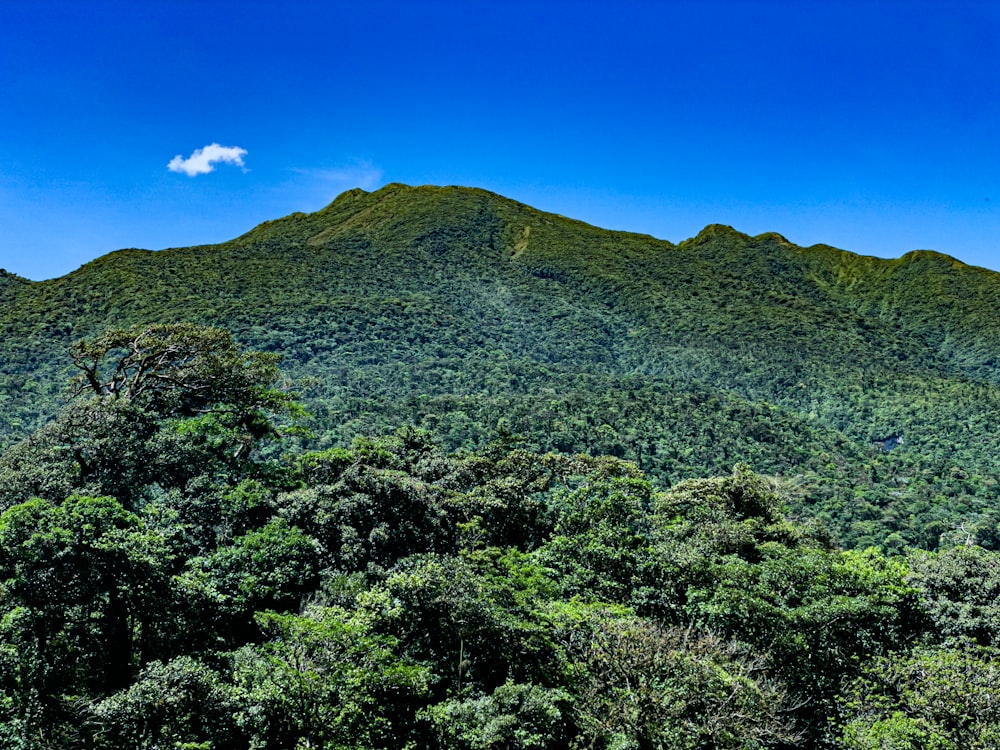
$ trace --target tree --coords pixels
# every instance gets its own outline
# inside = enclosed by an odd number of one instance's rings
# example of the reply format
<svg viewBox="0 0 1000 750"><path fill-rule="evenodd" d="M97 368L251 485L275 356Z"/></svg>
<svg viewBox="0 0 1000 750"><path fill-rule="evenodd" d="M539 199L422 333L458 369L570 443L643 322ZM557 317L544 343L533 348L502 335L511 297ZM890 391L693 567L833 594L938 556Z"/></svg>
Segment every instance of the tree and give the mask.
<svg viewBox="0 0 1000 750"><path fill-rule="evenodd" d="M306 596L318 587L319 551L317 542L281 518L275 518L262 528L235 538L206 557L194 558L188 562L188 568L179 580L189 599L193 622L201 621L202 638L215 634L218 641L237 645L253 638L257 632L254 622L255 614L264 610L298 611Z"/></svg>
<svg viewBox="0 0 1000 750"><path fill-rule="evenodd" d="M830 549L823 539L787 521L779 512L780 500L763 478L738 465L731 477L683 482L665 493L657 506L658 552L664 576L677 592L687 621L697 627L740 642L767 656L767 666L798 699L797 718L814 741L844 680L852 677L863 659L902 648L912 640L921 625L916 589L907 582L908 569L901 559L886 558L876 550L846 552Z"/></svg>
<svg viewBox="0 0 1000 750"><path fill-rule="evenodd" d="M88 393L104 401L124 400L152 411L163 419L212 415L214 420L206 425L223 427L236 434L229 437L235 444L234 459L245 457L259 440L275 432L269 414L301 412L290 395L275 388L279 375L277 354L240 350L226 329L183 323L112 329L93 339L78 341L71 348L72 364L82 372L74 381L76 395Z"/></svg>
<svg viewBox="0 0 1000 750"><path fill-rule="evenodd" d="M304 615L263 613L256 618L268 641L261 645L243 647L234 654L234 678L238 702L237 723L251 738L250 747L256 750L282 750L295 747L308 748L354 747L359 748L396 748L406 746L407 733L412 731L415 699L426 692L429 670L399 656L397 640L374 633L365 617L336 607L310 608Z"/></svg>
<svg viewBox="0 0 1000 750"><path fill-rule="evenodd" d="M26 733L48 736L65 716L64 695L104 694L128 687L141 660L157 645L166 624L161 619L170 609L170 553L161 536L146 529L140 518L126 510L115 499L72 496L58 506L39 499L11 508L0 516L0 580L3 590L0 645L13 658L4 674L5 691L15 699Z"/></svg>
<svg viewBox="0 0 1000 750"><path fill-rule="evenodd" d="M1000 553L975 546L964 545L936 553L915 553L911 559L912 572L911 581L921 591L922 607L933 625L932 632L946 644L970 639L982 645L1000 646Z"/></svg>
<svg viewBox="0 0 1000 750"><path fill-rule="evenodd" d="M562 690L534 685L508 682L496 688L492 694L474 698L449 700L429 707L425 713L437 733L440 746L448 750L540 750L566 747L570 696Z"/></svg>
<svg viewBox="0 0 1000 750"><path fill-rule="evenodd" d="M259 352L243 352L238 348L227 330L188 323L113 328L93 339L76 341L71 348L72 364L82 372L74 381L76 395L87 393L103 399L121 399L151 407L158 413L190 416L215 409L251 408L256 409L270 408L287 403L287 397L271 389L277 379L279 355Z"/></svg>
<svg viewBox="0 0 1000 750"><path fill-rule="evenodd" d="M277 355L241 351L226 330L189 324L176 324L113 329L91 340L76 341L71 350L74 365L82 372L72 383L75 398L49 424L3 456L0 465L0 509L39 496L58 503L72 491L84 494L114 496L128 508L135 508L149 495L148 488L155 484L161 489L182 488L197 476L235 478L242 474L255 448L265 439L278 435L273 419L280 415L298 416L303 412L290 395L274 387L278 380Z"/></svg>
<svg viewBox="0 0 1000 750"><path fill-rule="evenodd" d="M402 430L390 438L356 440L350 452L339 450L307 454L299 459L299 469L303 476L316 482L313 486L282 494L277 500L282 515L314 536L324 547L328 565L342 571L384 571L400 558L427 550L440 550L449 546L452 537L447 528L443 499L447 492L433 480L440 478L439 473L452 467L425 434L410 430Z"/></svg>
<svg viewBox="0 0 1000 750"><path fill-rule="evenodd" d="M1000 689L1000 654L993 650L966 646L965 648L921 648L908 655L895 654L869 661L859 677L846 688L838 703L840 746L849 750L879 750L884 747L905 750L992 750L1000 745L1000 703L996 700Z"/></svg>
<svg viewBox="0 0 1000 750"><path fill-rule="evenodd" d="M579 468L588 471L578 486L558 489L549 500L555 525L551 537L534 553L539 562L555 571L566 595L626 604L631 602L632 595L651 582L648 577L652 548L649 520L649 511L655 501L651 484L641 476L634 465L615 459L586 460Z"/></svg>
<svg viewBox="0 0 1000 750"><path fill-rule="evenodd" d="M745 647L693 629L663 628L624 609L598 605L582 606L576 602L553 608L554 632L578 676L574 689L578 747L646 748L653 750L738 750L793 745L799 738L788 713L792 702L784 686L764 671L764 658Z"/></svg>
<svg viewBox="0 0 1000 750"><path fill-rule="evenodd" d="M247 747L246 738L233 724L232 717L237 708L231 686L224 683L218 674L201 662L188 656L181 656L167 663L155 661L145 667L131 686L91 705L87 713L88 725L93 728L93 747L103 750L116 750L127 747L136 750L155 750L159 748L192 746L200 742L206 742L200 747L227 748Z"/></svg>

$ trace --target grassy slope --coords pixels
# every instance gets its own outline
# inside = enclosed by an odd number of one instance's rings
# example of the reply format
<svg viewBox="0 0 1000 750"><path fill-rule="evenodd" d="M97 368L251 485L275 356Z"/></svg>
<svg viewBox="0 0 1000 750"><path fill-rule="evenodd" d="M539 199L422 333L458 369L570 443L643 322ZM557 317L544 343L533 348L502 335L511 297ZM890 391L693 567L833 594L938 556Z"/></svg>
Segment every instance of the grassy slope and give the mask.
<svg viewBox="0 0 1000 750"><path fill-rule="evenodd" d="M996 384L999 276L926 251L885 262L825 247L797 248L775 233L752 237L715 225L677 246L645 236L606 231L534 209L480 190L391 186L372 194L351 190L322 211L271 221L226 244L157 252L126 250L107 255L58 280L31 284L6 275L0 285L0 430L9 437L25 432L58 407L69 342L115 324L185 320L227 326L248 346L281 352L314 413L319 444L344 443L356 434L413 422L434 430L450 447L468 447L494 437L497 425L522 433L535 448L616 453L632 459L665 481L726 470L736 460L749 459L758 470L785 475L802 492L801 511L822 516L849 543L880 541L895 530L908 542L932 543L939 532L981 521L998 477L1000 444L992 429L1000 409ZM874 455L868 440L903 429L907 444L889 455Z"/></svg>

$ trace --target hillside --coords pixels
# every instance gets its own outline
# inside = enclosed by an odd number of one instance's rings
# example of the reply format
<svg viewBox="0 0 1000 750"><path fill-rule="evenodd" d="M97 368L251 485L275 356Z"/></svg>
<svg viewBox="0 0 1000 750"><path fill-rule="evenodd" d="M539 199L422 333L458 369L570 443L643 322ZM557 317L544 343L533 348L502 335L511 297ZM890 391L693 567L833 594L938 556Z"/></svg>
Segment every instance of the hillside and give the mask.
<svg viewBox="0 0 1000 750"><path fill-rule="evenodd" d="M990 510L1000 475L1000 389L996 359L1000 346L1000 276L924 250L886 261L822 246L799 248L775 233L751 237L717 224L678 245L646 236L603 230L475 189L389 186L375 192L349 191L321 211L270 221L225 244L159 251L123 250L104 256L59 279L34 284L6 274L0 280L0 431L8 445L44 422L63 403L70 342L122 324L188 321L225 327L246 347L282 354L284 372L312 414L313 448L347 445L358 434L385 432L407 422L429 430L450 450L483 446L501 434L519 435L530 450L615 455L635 462L662 485L727 472L738 460L781 479L795 514L822 519L845 545L937 546L942 535L973 535L986 546L997 545L999 515ZM884 454L871 441L902 433L904 445Z"/></svg>

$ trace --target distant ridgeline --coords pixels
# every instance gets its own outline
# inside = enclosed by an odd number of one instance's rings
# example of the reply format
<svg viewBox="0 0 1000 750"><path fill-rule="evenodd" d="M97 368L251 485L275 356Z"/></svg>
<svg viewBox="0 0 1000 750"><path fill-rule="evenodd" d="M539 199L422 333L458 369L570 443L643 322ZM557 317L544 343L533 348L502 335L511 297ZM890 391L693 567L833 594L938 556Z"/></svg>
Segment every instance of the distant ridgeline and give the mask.
<svg viewBox="0 0 1000 750"><path fill-rule="evenodd" d="M924 250L886 261L822 246L800 248L774 233L751 237L717 224L678 245L643 235L603 230L477 189L391 185L373 192L350 190L321 211L270 221L224 244L160 251L122 250L97 259L63 278L37 283L0 273L0 435L7 446L40 426L66 401L70 343L114 326L185 321L228 328L243 346L282 355L282 370L312 415L303 447L322 449L349 444L354 437L412 424L431 433L446 450L479 448L501 437L535 451L611 455L635 462L660 485L729 472L738 461L778 478L798 517L818 519L841 544L930 547L967 532L988 546L1000 535L994 501L1000 481L1000 405L997 364L1000 344L1000 275Z"/></svg>

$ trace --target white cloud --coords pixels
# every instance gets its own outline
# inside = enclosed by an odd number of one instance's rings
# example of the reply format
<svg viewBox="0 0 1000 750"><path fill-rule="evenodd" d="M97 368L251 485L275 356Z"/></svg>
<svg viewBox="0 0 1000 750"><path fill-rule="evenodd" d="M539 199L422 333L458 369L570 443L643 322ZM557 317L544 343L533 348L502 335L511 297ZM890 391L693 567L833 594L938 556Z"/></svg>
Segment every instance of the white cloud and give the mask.
<svg viewBox="0 0 1000 750"><path fill-rule="evenodd" d="M201 174L206 174L214 171L214 164L219 163L233 164L242 167L244 166L243 158L247 153L246 149L238 147L225 147L215 142L202 148L196 149L188 159L183 159L180 155L176 155L167 165L169 170L175 172L182 172L192 177Z"/></svg>

